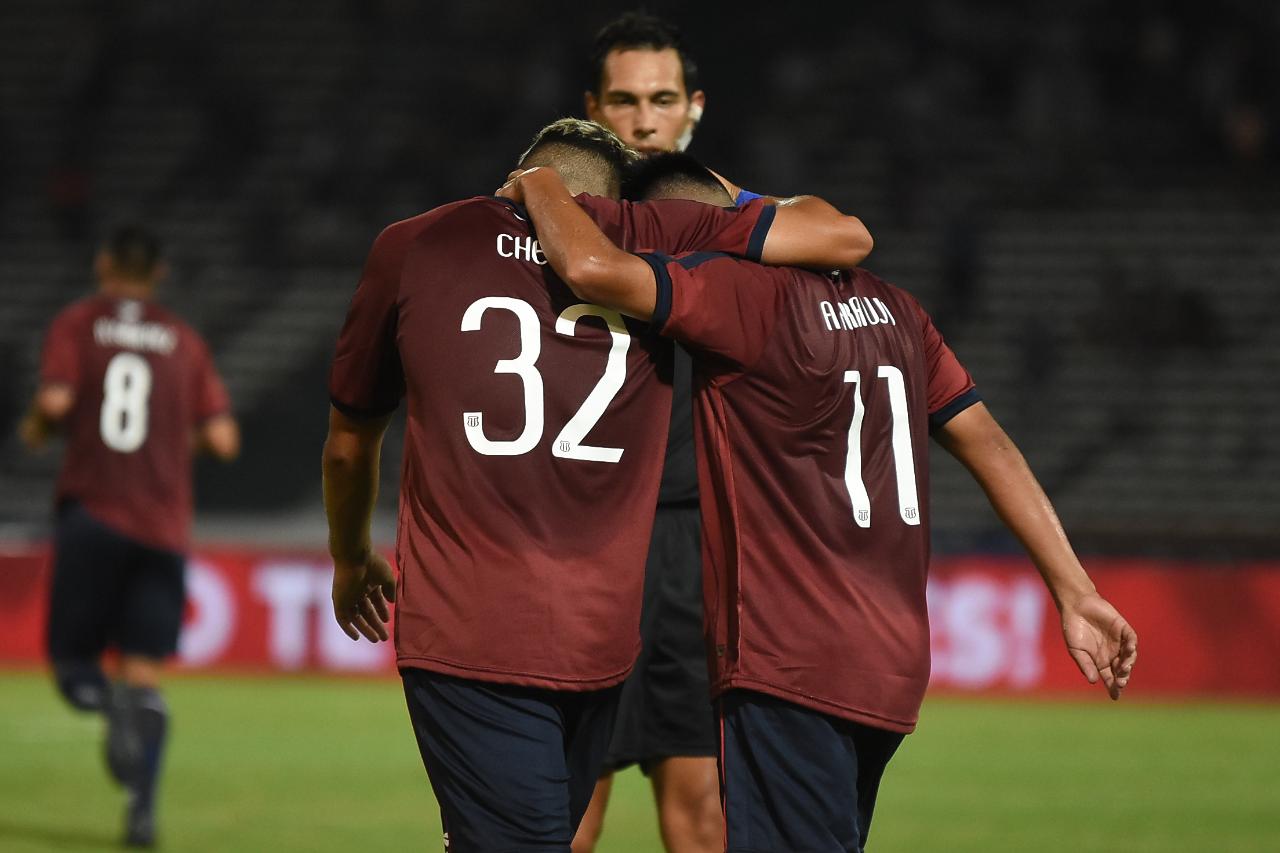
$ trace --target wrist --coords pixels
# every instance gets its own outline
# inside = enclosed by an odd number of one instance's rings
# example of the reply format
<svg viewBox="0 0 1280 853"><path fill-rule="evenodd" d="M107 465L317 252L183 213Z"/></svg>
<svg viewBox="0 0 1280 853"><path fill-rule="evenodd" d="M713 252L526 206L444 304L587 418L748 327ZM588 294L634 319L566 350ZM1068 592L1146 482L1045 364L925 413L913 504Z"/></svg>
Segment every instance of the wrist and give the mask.
<svg viewBox="0 0 1280 853"><path fill-rule="evenodd" d="M346 546L330 541L330 552L336 571L349 570L363 565L367 562L372 550L371 543L367 540L362 543Z"/></svg>

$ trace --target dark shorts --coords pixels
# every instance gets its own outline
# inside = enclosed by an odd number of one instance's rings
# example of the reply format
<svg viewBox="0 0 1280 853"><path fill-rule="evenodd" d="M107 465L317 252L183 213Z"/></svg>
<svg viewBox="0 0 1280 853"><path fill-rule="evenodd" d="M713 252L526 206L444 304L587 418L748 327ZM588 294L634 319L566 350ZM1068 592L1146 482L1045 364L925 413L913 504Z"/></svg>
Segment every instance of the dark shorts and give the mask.
<svg viewBox="0 0 1280 853"><path fill-rule="evenodd" d="M838 851L861 853L866 842L882 774L904 735L864 726L753 691L736 690L726 693L719 702L723 739L720 767L726 818L727 850L731 853L834 853Z"/></svg>
<svg viewBox="0 0 1280 853"><path fill-rule="evenodd" d="M619 689L578 692L534 689L463 679L419 669L404 668L401 672L410 716L422 758L440 808L447 853L510 853L559 851L567 853L602 768L613 725Z"/></svg>
<svg viewBox="0 0 1280 853"><path fill-rule="evenodd" d="M660 507L657 512L647 561L641 629L642 649L634 670L623 687L614 738L609 751L608 770L638 764L647 773L655 762L670 757L715 757L718 746L714 709L711 704L703 630L700 513L696 506L674 508Z"/></svg>
<svg viewBox="0 0 1280 853"><path fill-rule="evenodd" d="M142 545L117 533L94 519L78 503L70 502L60 506L55 524L53 576L50 596L47 638L50 659L56 662L94 661L109 647L126 654L159 659L175 654L185 605L184 555Z"/></svg>

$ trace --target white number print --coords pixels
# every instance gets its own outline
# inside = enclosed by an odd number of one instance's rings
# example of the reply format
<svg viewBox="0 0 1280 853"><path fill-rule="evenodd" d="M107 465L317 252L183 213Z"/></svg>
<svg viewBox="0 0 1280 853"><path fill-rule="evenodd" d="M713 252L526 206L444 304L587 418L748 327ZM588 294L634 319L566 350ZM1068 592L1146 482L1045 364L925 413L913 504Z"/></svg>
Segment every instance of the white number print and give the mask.
<svg viewBox="0 0 1280 853"><path fill-rule="evenodd" d="M464 313L461 331L479 330L484 312L491 307L511 311L519 320L521 348L517 358L498 360L493 373L512 373L520 376L524 385L525 428L515 440L491 440L483 432L483 412L463 412L465 435L472 448L483 455L523 455L538 445L544 432L544 382L536 364L540 351L540 329L537 315L532 306L522 300L509 297L485 297L471 304ZM626 373L626 356L631 340L620 313L592 304L581 303L569 307L558 316L555 327L556 334L575 337L578 320L589 315L603 319L610 333L611 344L603 375L586 399L551 443L554 457L578 460L617 463L623 455L623 448L599 447L582 443L624 384Z"/></svg>
<svg viewBox="0 0 1280 853"><path fill-rule="evenodd" d="M920 518L905 383L901 370L896 367L883 365L878 367L877 377L887 381L892 425L891 444L893 453L900 517L907 525L920 525ZM854 410L847 438L847 454L844 478L852 506L855 523L864 528L870 527L871 519L870 498L862 476L861 433L865 411L859 371L849 370L844 372L844 382L853 384Z"/></svg>
<svg viewBox="0 0 1280 853"><path fill-rule="evenodd" d="M152 384L152 372L149 364L143 357L131 352L121 352L114 356L108 364L104 377L103 402L100 414L100 434L105 444L113 450L123 453L133 453L145 442L148 430L148 405Z"/></svg>

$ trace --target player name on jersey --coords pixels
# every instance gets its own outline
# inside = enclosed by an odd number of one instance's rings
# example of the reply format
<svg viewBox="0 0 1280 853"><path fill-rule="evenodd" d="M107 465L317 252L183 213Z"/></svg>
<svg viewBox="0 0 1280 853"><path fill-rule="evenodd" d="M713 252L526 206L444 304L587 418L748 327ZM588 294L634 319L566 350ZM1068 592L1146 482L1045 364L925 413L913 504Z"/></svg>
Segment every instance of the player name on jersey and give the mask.
<svg viewBox="0 0 1280 853"><path fill-rule="evenodd" d="M880 298L854 296L845 301L832 302L824 300L819 303L819 309L827 331L851 330L873 325L886 324L897 325L895 318Z"/></svg>
<svg viewBox="0 0 1280 853"><path fill-rule="evenodd" d="M541 266L547 263L546 259L537 240L530 236L522 236L499 233L496 242L498 255L505 258L513 258L517 260L531 261Z"/></svg>
<svg viewBox="0 0 1280 853"><path fill-rule="evenodd" d="M168 355L172 353L177 346L178 338L177 331L171 326L159 323L141 323L124 321L104 316L96 319L93 325L94 340L99 346L117 347L126 349L150 351Z"/></svg>

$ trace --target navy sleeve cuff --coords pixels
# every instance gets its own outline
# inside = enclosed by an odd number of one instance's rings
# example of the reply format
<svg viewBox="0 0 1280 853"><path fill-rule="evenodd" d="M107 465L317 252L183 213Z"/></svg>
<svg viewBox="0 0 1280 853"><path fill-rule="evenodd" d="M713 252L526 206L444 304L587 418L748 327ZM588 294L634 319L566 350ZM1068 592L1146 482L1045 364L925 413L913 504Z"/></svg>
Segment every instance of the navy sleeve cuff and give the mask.
<svg viewBox="0 0 1280 853"><path fill-rule="evenodd" d="M668 256L656 253L644 253L637 256L646 262L654 272L656 287L654 311L650 320L650 327L660 333L668 321L672 307L673 285L666 266L672 259Z"/></svg>
<svg viewBox="0 0 1280 853"><path fill-rule="evenodd" d="M943 426L950 420L963 411L982 400L981 396L976 388L971 388L967 391L962 393L950 402L929 416L929 429L931 434Z"/></svg>
<svg viewBox="0 0 1280 853"><path fill-rule="evenodd" d="M749 260L756 262L760 262L766 237L774 221L776 214L776 206L767 204L762 211L758 220L750 235L745 257Z"/></svg>
<svg viewBox="0 0 1280 853"><path fill-rule="evenodd" d="M350 405L339 400L331 395L330 401L334 408L349 418L362 421L373 420L387 415L395 411L398 406L398 402L390 407L376 408L363 408Z"/></svg>

